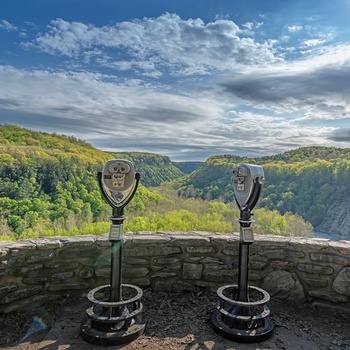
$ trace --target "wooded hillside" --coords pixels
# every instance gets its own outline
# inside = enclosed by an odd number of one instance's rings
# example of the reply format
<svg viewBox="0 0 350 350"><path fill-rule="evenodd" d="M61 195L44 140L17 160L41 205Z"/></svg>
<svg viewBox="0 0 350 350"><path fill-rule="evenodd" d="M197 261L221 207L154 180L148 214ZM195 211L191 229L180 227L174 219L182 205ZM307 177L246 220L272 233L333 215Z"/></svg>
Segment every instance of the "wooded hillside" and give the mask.
<svg viewBox="0 0 350 350"><path fill-rule="evenodd" d="M2 125L0 129L0 232L4 236L14 234L23 237L30 236L35 232L42 232L48 228L68 230L95 222L102 221L107 221L110 214L110 207L103 202L94 173L102 168L107 160L115 157L126 158L133 160L137 171L143 173L142 184L129 208L143 214L146 201L156 201L161 197L158 193L149 191L145 186L156 185L184 175L181 171L172 165L170 159L166 157L144 153L127 153L109 154L96 149L89 144L73 137L32 131L12 125Z"/></svg>
<svg viewBox="0 0 350 350"><path fill-rule="evenodd" d="M187 176L175 166L168 157L149 153L135 152L107 153L96 149L89 144L73 137L32 131L12 125L2 125L0 129L0 236L31 237L44 234L74 234L78 229L80 233L96 233L108 231L108 220L111 210L103 201L93 172L101 169L108 159L117 158L129 159L135 164L136 170L142 173L141 185L134 198L127 208L127 213L130 217L129 226L131 230L166 229L189 229L196 230L209 228L231 232L238 213L232 204L234 197L231 183L232 169L240 163L253 163L263 165L266 181L260 205L263 209L256 211L257 226L263 233L290 234L293 226L293 234L307 234L310 230L309 221L315 226L323 222L327 211L334 203L341 203L349 194L350 149L315 147L304 148L269 157L251 159L230 155L212 157ZM159 192L150 187L163 185ZM200 200L184 202L184 198ZM174 198L173 191L178 195L178 199ZM214 200L219 202L207 203Z"/></svg>
<svg viewBox="0 0 350 350"><path fill-rule="evenodd" d="M350 149L319 147L308 147L289 151L279 155L254 159L250 158L245 158L228 155L211 157L207 161L204 166L186 177L173 182L173 188L177 189L180 195L187 197L199 197L209 199L220 199L224 201L231 201L234 197L231 184L232 168L241 163L259 164L263 167L266 180L260 205L272 209L276 209L282 214L288 212L297 213L315 226L320 225L325 218L327 210L335 202L341 203L349 197L350 191Z"/></svg>

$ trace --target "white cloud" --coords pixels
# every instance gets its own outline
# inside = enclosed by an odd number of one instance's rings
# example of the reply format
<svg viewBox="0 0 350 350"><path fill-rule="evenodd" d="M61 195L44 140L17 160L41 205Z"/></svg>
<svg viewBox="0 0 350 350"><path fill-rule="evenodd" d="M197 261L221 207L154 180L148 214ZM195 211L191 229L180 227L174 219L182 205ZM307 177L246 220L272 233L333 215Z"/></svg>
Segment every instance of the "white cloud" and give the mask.
<svg viewBox="0 0 350 350"><path fill-rule="evenodd" d="M17 31L18 29L18 28L7 21L3 19L1 20L0 21L0 28L10 32Z"/></svg>
<svg viewBox="0 0 350 350"><path fill-rule="evenodd" d="M263 22L247 22L243 24L242 23L242 27L247 29L248 30L247 33L251 33L253 34L252 30L255 29L256 29L260 28L263 24Z"/></svg>
<svg viewBox="0 0 350 350"><path fill-rule="evenodd" d="M37 124L45 125L55 131L64 133L71 132L80 137L87 140L97 138L99 134L107 135L114 135L111 139L114 147L118 147L118 142L122 139L134 140L134 144L138 143L140 139L149 138L155 145L163 139L180 144L192 143L196 137L196 133L200 133L208 128L210 121L219 117L223 112L223 106L212 98L196 96L191 97L178 95L170 92L160 91L150 86L146 88L135 81L128 84L106 82L109 77L100 75L84 73L67 74L63 73L50 73L46 71L26 71L0 66L0 79L2 83L0 90L0 107L3 122L7 112L10 122L15 122L15 115L23 121L26 117L28 123L35 124L35 120L41 120Z"/></svg>
<svg viewBox="0 0 350 350"><path fill-rule="evenodd" d="M240 77L225 78L222 83L226 93L234 101L260 108L268 109L272 113L283 115L294 113L299 116L293 120L298 125L303 121L313 122L319 125L321 120L326 121L346 120L350 119L350 105L348 97L350 93L350 45L340 45L329 49L317 51L317 55L293 62L286 63L263 69L250 71Z"/></svg>
<svg viewBox="0 0 350 350"><path fill-rule="evenodd" d="M139 80L129 80L124 84L117 77L88 73L54 73L46 71L26 71L8 67L0 67L0 108L1 122L12 122L46 131L72 134L86 140L103 149L138 150L157 152L184 159L205 159L209 154L232 153L257 156L276 153L303 145L334 145L327 135L333 135L335 128L322 126L321 123L308 125L314 118L333 120L350 115L347 99L350 92L348 87L350 62L350 47L342 46L321 53L316 57L290 64L285 64L258 70L242 71L242 75L225 81L226 95L212 84L205 87L202 82L199 86L192 80L192 89L177 87L181 93L175 93L170 86L146 84ZM265 113L240 111L238 104L264 109Z"/></svg>
<svg viewBox="0 0 350 350"><path fill-rule="evenodd" d="M319 45L324 43L326 41L324 40L315 39L312 39L304 41L303 46L306 47L311 47Z"/></svg>
<svg viewBox="0 0 350 350"><path fill-rule="evenodd" d="M198 75L200 71L206 74L249 64L258 65L282 61L273 54L273 41L258 42L248 36L233 22L229 20L218 20L206 24L200 19L183 20L177 15L168 13L156 18L147 18L98 28L94 26L76 22L69 22L59 19L52 21L46 33L38 34L32 42L25 42L21 44L27 48L36 48L47 53L57 55L64 55L72 58L84 56L86 52L97 48L111 57L115 56L115 50L126 50L134 61L152 61L156 70L168 68L175 75L188 74L195 70ZM248 25L250 28L259 27L261 23ZM122 65L122 70L127 66ZM111 58L112 62L117 60Z"/></svg>
<svg viewBox="0 0 350 350"><path fill-rule="evenodd" d="M233 110L232 113L227 115L227 119L224 124L218 122L214 123L210 133L220 137L220 143L230 145L233 149L237 147L242 155L255 156L262 156L268 154L276 154L289 149L307 145L313 145L334 146L334 143L326 137L337 128L331 127L325 127L321 125L307 125L297 122L292 118L288 118L283 115L272 116L271 110L264 110L271 115L254 112L245 112Z"/></svg>
<svg viewBox="0 0 350 350"><path fill-rule="evenodd" d="M287 27L288 31L292 33L297 32L302 30L303 28L302 26L294 25L293 26L289 26Z"/></svg>

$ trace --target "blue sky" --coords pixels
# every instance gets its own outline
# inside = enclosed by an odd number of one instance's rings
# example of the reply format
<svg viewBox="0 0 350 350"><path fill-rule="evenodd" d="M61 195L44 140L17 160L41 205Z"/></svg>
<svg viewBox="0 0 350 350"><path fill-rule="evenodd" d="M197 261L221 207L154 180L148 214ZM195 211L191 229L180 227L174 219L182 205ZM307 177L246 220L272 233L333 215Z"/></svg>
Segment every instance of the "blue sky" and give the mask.
<svg viewBox="0 0 350 350"><path fill-rule="evenodd" d="M170 156L172 160L206 160L210 155L227 154L258 157L310 145L349 147L350 133L350 0L292 0L288 1L184 0L171 1L133 0L49 0L0 0L0 123L16 124L30 129L76 136L103 150L152 152Z"/></svg>

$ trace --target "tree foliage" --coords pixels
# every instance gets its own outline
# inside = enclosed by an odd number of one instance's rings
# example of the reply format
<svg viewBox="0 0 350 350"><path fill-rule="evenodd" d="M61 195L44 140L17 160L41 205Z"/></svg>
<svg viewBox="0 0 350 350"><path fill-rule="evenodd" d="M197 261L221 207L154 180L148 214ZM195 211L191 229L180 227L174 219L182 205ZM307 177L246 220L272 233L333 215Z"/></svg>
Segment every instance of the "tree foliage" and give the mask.
<svg viewBox="0 0 350 350"><path fill-rule="evenodd" d="M350 156L350 149L346 149L323 147L308 147L286 152L279 155L254 159L231 156L217 156L209 158L204 166L184 178L180 178L172 183L172 188L177 190L179 195L185 197L197 197L205 199L219 199L226 202L232 201L234 197L231 181L232 171L238 164L245 163L257 164L263 167L266 180L260 205L273 210L277 210L282 214L289 212L300 215L314 226L319 225L325 216L328 208L336 201L342 201L349 196Z"/></svg>
<svg viewBox="0 0 350 350"><path fill-rule="evenodd" d="M51 230L57 232L70 231L74 228L81 229L89 224L106 220L110 214L110 208L102 199L94 173L102 168L106 161L111 158L111 154L97 150L90 145L73 137L36 132L12 125L2 125L0 131L0 235L10 238L26 237L35 234L42 235ZM132 203L131 207L142 214L144 210L145 201L157 201L159 195L151 192L141 185L139 190ZM146 160L137 163L151 169L154 163L159 167L159 159L139 153ZM117 154L123 159L129 155ZM176 176L182 175L176 170Z"/></svg>
<svg viewBox="0 0 350 350"><path fill-rule="evenodd" d="M237 220L240 215L239 211L234 203L225 203L217 201L210 201L192 198L185 198L179 197L174 193L163 188L163 195L158 202L154 202L146 207L145 215L131 215L124 225L125 230L134 232L141 231L168 231L172 230L185 231L194 231L227 232L225 233L239 232L240 228ZM265 208L255 209L254 218L256 221L255 228L256 234L270 234L286 236L311 236L313 228L312 225L299 216L288 212L282 215L276 210L271 211Z"/></svg>
<svg viewBox="0 0 350 350"><path fill-rule="evenodd" d="M107 153L96 149L87 143L70 136L51 134L32 131L12 125L1 125L0 130L0 238L7 239L28 238L49 235L71 235L87 233L100 233L108 231L111 209L102 199L95 176L95 171L101 169L107 160L114 158L130 159L135 165L136 170L142 173L141 184L134 198L125 210L130 219L125 222L125 228L131 230L197 230L230 232L239 230L236 219L240 215L232 203L233 195L230 179L233 167L237 164L250 161L263 164L267 180L263 199L260 204L272 210L258 209L255 216L260 219L256 227L261 233L291 234L291 226L300 225L299 233L295 228L292 234L309 234L311 226L295 213L313 215L314 218L320 217L328 202L345 191L348 168L348 155L334 150L310 150L310 157L320 153L325 157L314 162L305 160L306 149L298 156L294 151L287 157L255 160L232 156L218 156L209 158L205 164L187 176L171 163L170 158L154 154L137 152L119 153ZM344 184L335 191L333 184ZM307 193L311 195L307 202L304 195ZM150 187L163 185L156 190ZM327 180L321 178L325 175Z"/></svg>

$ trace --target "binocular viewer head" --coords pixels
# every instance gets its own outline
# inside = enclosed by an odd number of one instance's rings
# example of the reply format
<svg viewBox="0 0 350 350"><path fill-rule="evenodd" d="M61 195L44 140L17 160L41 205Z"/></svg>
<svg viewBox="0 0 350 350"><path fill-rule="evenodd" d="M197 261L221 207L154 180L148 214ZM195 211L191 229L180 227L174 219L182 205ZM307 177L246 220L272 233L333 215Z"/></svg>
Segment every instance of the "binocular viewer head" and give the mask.
<svg viewBox="0 0 350 350"><path fill-rule="evenodd" d="M106 162L100 174L100 183L101 189L105 197L109 202L112 206L119 207L123 205L133 190L135 181L135 171L133 163L127 160L119 159L114 159Z"/></svg>
<svg viewBox="0 0 350 350"><path fill-rule="evenodd" d="M264 173L262 167L257 165L247 164L241 164L234 169L232 179L233 188L236 202L238 206L241 211L247 210L251 211L255 206L260 196L262 190L264 179Z"/></svg>

